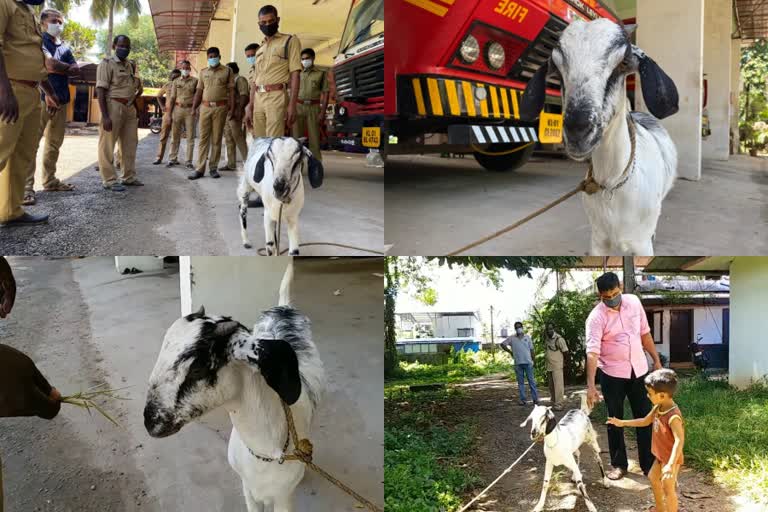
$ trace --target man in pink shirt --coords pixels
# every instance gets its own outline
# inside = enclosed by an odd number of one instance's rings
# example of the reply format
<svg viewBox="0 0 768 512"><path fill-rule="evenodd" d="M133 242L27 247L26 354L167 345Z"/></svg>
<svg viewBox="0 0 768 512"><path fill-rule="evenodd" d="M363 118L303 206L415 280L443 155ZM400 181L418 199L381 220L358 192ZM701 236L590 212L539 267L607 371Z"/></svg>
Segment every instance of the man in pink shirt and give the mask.
<svg viewBox="0 0 768 512"><path fill-rule="evenodd" d="M600 394L597 390L595 382L597 367L601 369L600 379L601 389L609 416L624 419L624 398L629 400L634 418L644 418L652 408L644 384L644 379L649 370L645 350L654 360L654 370L662 368L650 330L645 311L638 297L631 294L622 294L622 286L616 273L608 272L599 277L596 282L601 301L591 312L586 322L587 375L588 399L591 406L600 400ZM612 469L607 475L610 480L622 479L627 472L628 464L623 429L609 424L608 429L608 440ZM646 476L653 465L654 458L651 452L651 426L636 429L639 465Z"/></svg>

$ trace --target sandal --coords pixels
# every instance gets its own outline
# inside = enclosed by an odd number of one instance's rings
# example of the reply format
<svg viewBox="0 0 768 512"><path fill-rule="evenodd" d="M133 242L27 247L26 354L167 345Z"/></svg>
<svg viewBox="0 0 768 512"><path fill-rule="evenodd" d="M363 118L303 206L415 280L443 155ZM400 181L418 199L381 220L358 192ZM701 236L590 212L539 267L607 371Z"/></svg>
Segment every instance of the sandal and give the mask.
<svg viewBox="0 0 768 512"><path fill-rule="evenodd" d="M74 185L61 182L57 184L49 187L45 187L44 190L48 192L55 192L74 191Z"/></svg>
<svg viewBox="0 0 768 512"><path fill-rule="evenodd" d="M34 192L28 192L26 193L25 193L23 198L22 205L26 206L30 206L36 204L36 197Z"/></svg>

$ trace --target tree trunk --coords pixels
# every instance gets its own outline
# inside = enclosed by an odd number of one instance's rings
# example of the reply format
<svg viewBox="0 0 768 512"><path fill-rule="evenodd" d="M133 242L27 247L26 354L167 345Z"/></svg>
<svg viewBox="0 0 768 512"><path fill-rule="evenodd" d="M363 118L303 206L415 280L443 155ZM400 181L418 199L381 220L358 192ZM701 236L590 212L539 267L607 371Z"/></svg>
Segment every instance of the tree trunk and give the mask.
<svg viewBox="0 0 768 512"><path fill-rule="evenodd" d="M108 20L107 47L106 54L107 58L111 57L112 49L113 32L114 18L115 0L112 0L111 2Z"/></svg>
<svg viewBox="0 0 768 512"><path fill-rule="evenodd" d="M384 367L385 376L392 376L397 368L396 334L395 323L395 306L399 281L397 262L397 258L387 258L385 262L385 308L384 312L385 344L385 369Z"/></svg>

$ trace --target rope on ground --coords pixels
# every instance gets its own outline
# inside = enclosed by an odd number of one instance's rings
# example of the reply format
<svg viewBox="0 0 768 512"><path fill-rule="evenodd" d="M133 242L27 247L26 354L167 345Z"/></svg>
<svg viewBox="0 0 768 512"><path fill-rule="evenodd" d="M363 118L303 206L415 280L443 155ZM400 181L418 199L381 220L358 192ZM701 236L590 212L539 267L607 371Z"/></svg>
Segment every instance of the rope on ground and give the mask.
<svg viewBox="0 0 768 512"><path fill-rule="evenodd" d="M475 502L481 497L508 473L509 473L516 464L534 447L536 443L534 441L527 449L506 469L489 485L467 504L461 508L458 512L464 512Z"/></svg>
<svg viewBox="0 0 768 512"><path fill-rule="evenodd" d="M360 503L373 512L383 512L383 510L357 493L338 479L334 477L312 462L313 450L312 443L307 439L299 439L296 430L291 410L289 406L283 401L281 401L285 414L289 432L289 439L293 439L294 449L293 453L285 455L281 458L280 463L293 460L300 461L319 474L327 480L352 497Z"/></svg>

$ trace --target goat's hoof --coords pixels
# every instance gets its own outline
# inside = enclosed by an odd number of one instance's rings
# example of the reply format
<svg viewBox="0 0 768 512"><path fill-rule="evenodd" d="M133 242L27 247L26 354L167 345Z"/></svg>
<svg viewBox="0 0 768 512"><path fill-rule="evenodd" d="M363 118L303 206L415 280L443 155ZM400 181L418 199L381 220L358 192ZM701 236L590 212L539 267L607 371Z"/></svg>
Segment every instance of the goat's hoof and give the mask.
<svg viewBox="0 0 768 512"><path fill-rule="evenodd" d="M294 256L298 256L299 254L299 250L297 249L298 250L293 250L289 252L289 255Z"/></svg>
<svg viewBox="0 0 768 512"><path fill-rule="evenodd" d="M607 489L608 488L610 488L610 481L606 478L604 478L602 482L603 487Z"/></svg>

